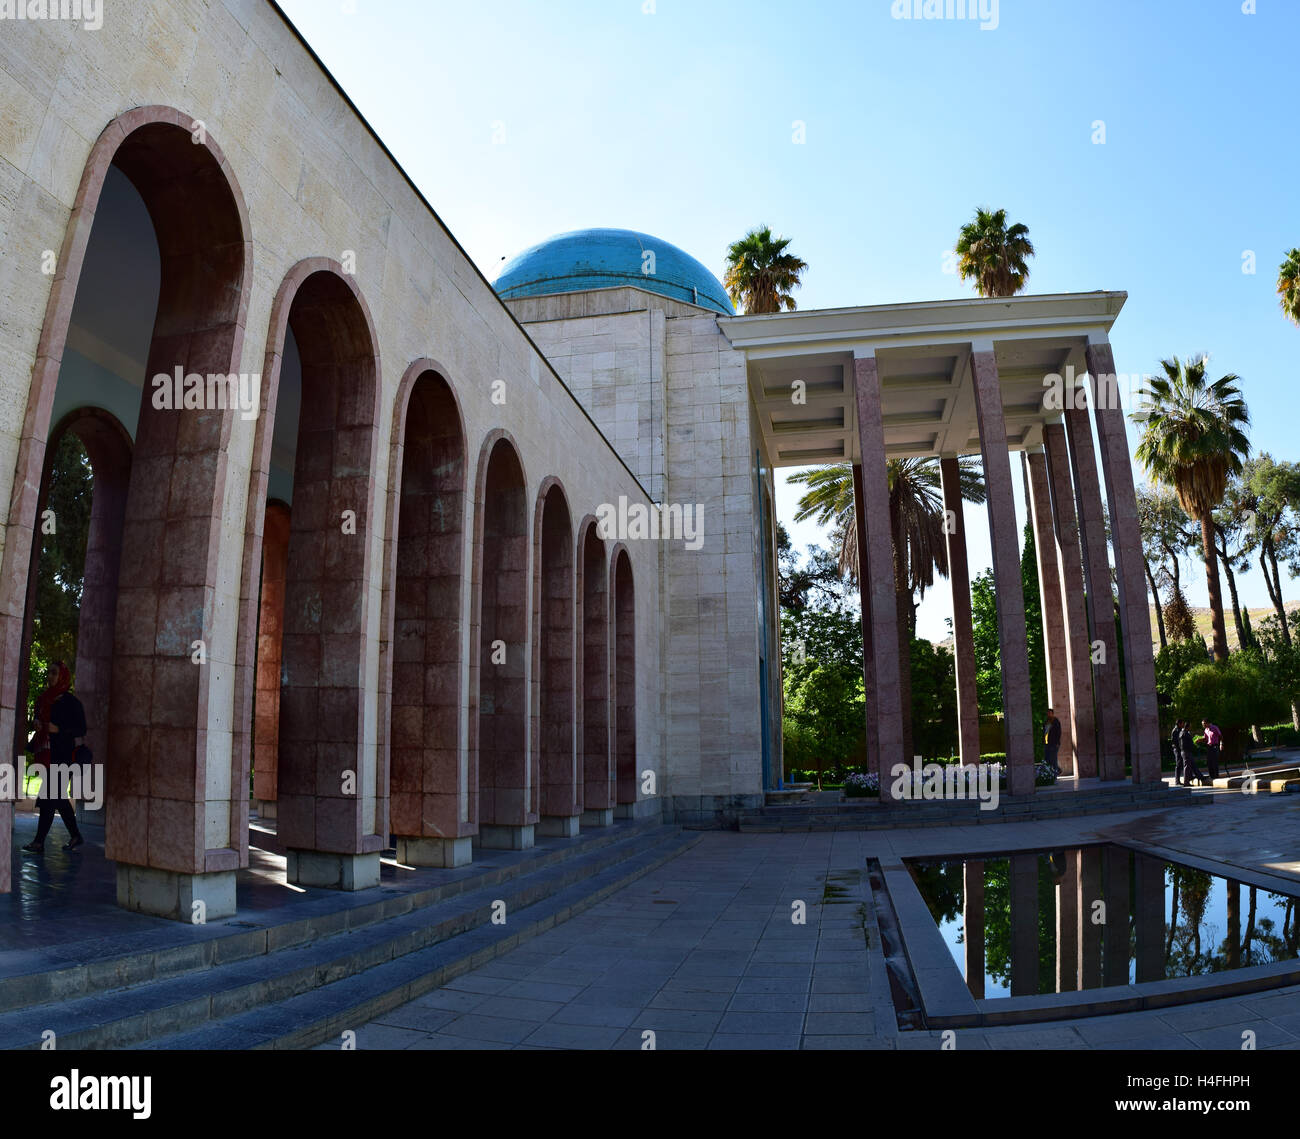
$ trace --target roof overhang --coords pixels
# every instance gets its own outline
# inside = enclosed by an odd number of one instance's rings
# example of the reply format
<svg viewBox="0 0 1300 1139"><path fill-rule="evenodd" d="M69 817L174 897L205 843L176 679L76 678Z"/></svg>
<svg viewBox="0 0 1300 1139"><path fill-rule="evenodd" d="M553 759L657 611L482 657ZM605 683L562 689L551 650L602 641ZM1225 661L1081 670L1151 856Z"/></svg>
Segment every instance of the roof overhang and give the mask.
<svg viewBox="0 0 1300 1139"><path fill-rule="evenodd" d="M887 455L894 458L980 452L970 361L974 349L992 349L997 363L1009 446L1013 451L1040 447L1043 425L1061 420L1060 401L1049 399L1054 376L1085 373L1084 349L1089 342L1104 342L1128 295L1123 292L1091 292L1005 298L978 298L716 318L731 346L746 355L748 380L769 457L774 467L860 460L852 371L854 357L875 356L880 380Z"/></svg>

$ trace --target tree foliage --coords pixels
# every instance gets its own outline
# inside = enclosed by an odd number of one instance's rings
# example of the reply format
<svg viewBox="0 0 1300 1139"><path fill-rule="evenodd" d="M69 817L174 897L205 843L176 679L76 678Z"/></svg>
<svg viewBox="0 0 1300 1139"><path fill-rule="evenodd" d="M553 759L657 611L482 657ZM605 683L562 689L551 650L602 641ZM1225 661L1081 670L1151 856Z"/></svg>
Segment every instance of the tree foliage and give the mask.
<svg viewBox="0 0 1300 1139"><path fill-rule="evenodd" d="M733 303L742 309L746 315L792 311L797 307L791 291L800 285L802 274L808 267L805 261L786 251L791 239L773 236L769 227L765 225L750 230L744 237L730 244L727 253L727 267L723 282Z"/></svg>
<svg viewBox="0 0 1300 1139"><path fill-rule="evenodd" d="M46 506L53 533L42 520L36 536L41 545L37 576L32 645L28 671L29 699L43 689L50 662L62 659L75 674L77 635L92 498L92 474L89 459L79 439L70 431L65 431L55 449Z"/></svg>

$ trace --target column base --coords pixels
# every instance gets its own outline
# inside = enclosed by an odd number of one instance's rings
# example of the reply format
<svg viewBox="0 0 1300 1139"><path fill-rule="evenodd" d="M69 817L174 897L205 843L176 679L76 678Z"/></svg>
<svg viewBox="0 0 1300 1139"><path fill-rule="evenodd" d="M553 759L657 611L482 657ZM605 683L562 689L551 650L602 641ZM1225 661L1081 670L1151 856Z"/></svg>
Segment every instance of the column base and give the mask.
<svg viewBox="0 0 1300 1139"><path fill-rule="evenodd" d="M346 854L308 850L288 849L287 854L286 878L288 882L295 885L353 891L378 886L380 881L380 853Z"/></svg>
<svg viewBox="0 0 1300 1139"><path fill-rule="evenodd" d="M620 820L629 820L637 817L636 808L636 803L618 803L614 809L614 818Z"/></svg>
<svg viewBox="0 0 1300 1139"><path fill-rule="evenodd" d="M614 811L611 807L602 809L584 810L581 816L581 827L604 827L612 825L614 818Z"/></svg>
<svg viewBox="0 0 1300 1139"><path fill-rule="evenodd" d="M471 864L472 859L472 845L470 836L458 838L396 837L397 860L405 865L444 868L455 868Z"/></svg>
<svg viewBox="0 0 1300 1139"><path fill-rule="evenodd" d="M273 800L259 800L254 798L250 800L250 814L255 813L262 819L276 819L278 815L277 805L277 801Z"/></svg>
<svg viewBox="0 0 1300 1139"><path fill-rule="evenodd" d="M526 850L534 847L534 825L508 825L480 824L476 845L485 849Z"/></svg>
<svg viewBox="0 0 1300 1139"><path fill-rule="evenodd" d="M580 816L541 816L535 828L536 835L558 837L576 837L580 832Z"/></svg>
<svg viewBox="0 0 1300 1139"><path fill-rule="evenodd" d="M116 868L118 906L128 910L194 924L202 924L214 919L234 916L236 912L236 874L234 870L193 874L170 871L118 862Z"/></svg>

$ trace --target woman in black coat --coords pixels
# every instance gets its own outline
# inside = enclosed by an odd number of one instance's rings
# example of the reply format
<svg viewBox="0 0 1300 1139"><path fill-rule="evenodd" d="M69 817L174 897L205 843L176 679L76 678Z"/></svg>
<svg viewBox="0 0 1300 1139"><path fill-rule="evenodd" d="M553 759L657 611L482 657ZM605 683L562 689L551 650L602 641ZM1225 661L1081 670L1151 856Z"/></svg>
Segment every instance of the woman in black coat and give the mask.
<svg viewBox="0 0 1300 1139"><path fill-rule="evenodd" d="M26 852L39 853L43 851L45 838L51 828L56 808L70 836L63 849L72 850L83 844L84 840L78 828L74 810L63 786L55 786L49 769L55 765L69 768L74 762L77 739L85 736L87 728L83 704L70 692L71 676L65 662L59 661L50 666L47 687L36 700L35 732L32 742L36 762L46 766L38 799L39 817L36 836L33 842L22 847Z"/></svg>

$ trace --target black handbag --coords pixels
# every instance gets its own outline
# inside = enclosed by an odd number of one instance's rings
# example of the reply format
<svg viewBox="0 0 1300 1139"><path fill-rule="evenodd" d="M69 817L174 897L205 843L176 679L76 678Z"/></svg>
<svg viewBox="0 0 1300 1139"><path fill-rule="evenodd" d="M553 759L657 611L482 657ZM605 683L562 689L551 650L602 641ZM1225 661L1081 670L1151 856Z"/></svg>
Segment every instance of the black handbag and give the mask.
<svg viewBox="0 0 1300 1139"><path fill-rule="evenodd" d="M73 763L79 766L85 766L93 763L93 753L89 746L83 742L74 748L73 757Z"/></svg>

